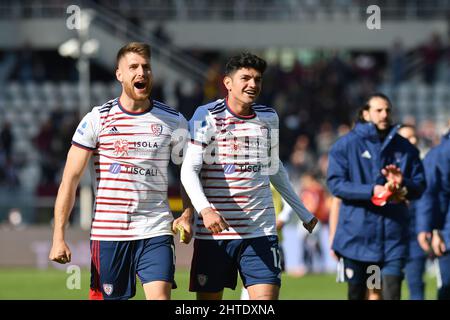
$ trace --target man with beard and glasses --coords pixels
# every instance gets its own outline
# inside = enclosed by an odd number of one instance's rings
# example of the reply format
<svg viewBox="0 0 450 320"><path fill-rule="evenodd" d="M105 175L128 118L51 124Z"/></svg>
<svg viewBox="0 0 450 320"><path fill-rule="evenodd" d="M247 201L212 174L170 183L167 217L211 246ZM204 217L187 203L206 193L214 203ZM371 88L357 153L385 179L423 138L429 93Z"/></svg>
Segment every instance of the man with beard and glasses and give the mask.
<svg viewBox="0 0 450 320"><path fill-rule="evenodd" d="M332 194L342 200L339 213L339 219L334 238L332 248L337 255L343 258L345 279L348 283L348 299L353 300L361 300L365 298L367 289L382 289L382 299L391 300L401 299L401 285L408 246L409 211L406 200L414 200L420 197L425 188L424 170L419 155L419 151L405 139L397 134L398 126L391 125L391 103L386 95L377 93L369 96L360 111L358 121L353 129L334 144L330 150L327 183Z"/></svg>
<svg viewBox="0 0 450 320"><path fill-rule="evenodd" d="M303 222L303 226L311 233L318 221L303 205L290 183L286 172L278 156L278 115L273 108L255 103L261 91L262 77L266 67L266 61L250 53L243 53L231 58L226 65L225 76L223 81L228 93L227 97L198 107L189 123L191 138L181 170L181 180L196 211L194 251L191 268L190 291L197 292L197 300L221 300L225 287L235 289L238 271L251 299L277 300L281 283L281 266L277 235L275 213L270 184L272 184Z"/></svg>
<svg viewBox="0 0 450 320"><path fill-rule="evenodd" d="M168 166L171 155L174 162L177 150L181 153L187 133L187 121L181 114L163 103L151 98L153 78L150 62L150 48L148 44L133 42L121 48L117 54L116 78L122 85L121 96L92 109L81 121L74 134L55 205L53 243L49 259L63 264L71 261L71 252L65 240L65 228L75 200L76 189L90 159L95 196L94 211L90 236L91 244L91 272L90 299L129 299L135 295L136 285L136 274L140 279L147 299L170 299L171 289L176 286L174 281L175 261L173 232L179 224L186 230L186 243L190 241L191 232L189 207L175 222L169 208L167 199L168 179Z"/></svg>

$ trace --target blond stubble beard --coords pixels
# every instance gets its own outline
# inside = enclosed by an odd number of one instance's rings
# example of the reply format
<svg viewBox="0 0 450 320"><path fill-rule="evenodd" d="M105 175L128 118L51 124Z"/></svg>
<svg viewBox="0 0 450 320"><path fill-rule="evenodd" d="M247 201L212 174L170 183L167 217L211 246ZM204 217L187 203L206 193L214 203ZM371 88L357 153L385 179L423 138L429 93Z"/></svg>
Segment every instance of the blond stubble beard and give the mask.
<svg viewBox="0 0 450 320"><path fill-rule="evenodd" d="M150 96L152 86L150 85L146 90L145 95L137 95L134 90L134 86L133 85L125 84L124 86L124 90L128 97L129 97L136 101L142 101L147 100Z"/></svg>

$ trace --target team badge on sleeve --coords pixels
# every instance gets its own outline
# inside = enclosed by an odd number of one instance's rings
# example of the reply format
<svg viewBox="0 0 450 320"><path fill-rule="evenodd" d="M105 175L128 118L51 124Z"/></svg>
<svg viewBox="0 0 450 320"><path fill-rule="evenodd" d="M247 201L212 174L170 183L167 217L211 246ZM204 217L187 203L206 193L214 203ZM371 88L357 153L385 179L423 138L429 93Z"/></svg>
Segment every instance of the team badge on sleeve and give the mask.
<svg viewBox="0 0 450 320"><path fill-rule="evenodd" d="M150 128L151 130L151 135L156 136L157 136L161 135L162 131L162 129L163 129L161 124L151 124Z"/></svg>

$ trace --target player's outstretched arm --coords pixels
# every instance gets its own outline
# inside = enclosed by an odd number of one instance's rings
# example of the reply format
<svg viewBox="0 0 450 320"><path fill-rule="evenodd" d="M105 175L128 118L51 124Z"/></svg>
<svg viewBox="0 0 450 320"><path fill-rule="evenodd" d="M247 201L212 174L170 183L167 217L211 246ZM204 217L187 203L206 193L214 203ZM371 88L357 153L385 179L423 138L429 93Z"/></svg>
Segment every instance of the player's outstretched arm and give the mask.
<svg viewBox="0 0 450 320"><path fill-rule="evenodd" d="M297 215L303 223L303 226L311 233L318 221L316 217L312 213L307 210L303 204L294 190L290 182L287 174L281 161L278 158L279 165L278 169L276 173L270 176L270 181L275 188L292 208Z"/></svg>
<svg viewBox="0 0 450 320"><path fill-rule="evenodd" d="M67 158L62 180L58 192L55 204L54 213L54 221L53 244L49 256L49 260L64 264L71 261L71 252L65 241L65 228L75 201L76 191L77 187L88 162L91 156L92 152L75 146L72 146L69 151Z"/></svg>

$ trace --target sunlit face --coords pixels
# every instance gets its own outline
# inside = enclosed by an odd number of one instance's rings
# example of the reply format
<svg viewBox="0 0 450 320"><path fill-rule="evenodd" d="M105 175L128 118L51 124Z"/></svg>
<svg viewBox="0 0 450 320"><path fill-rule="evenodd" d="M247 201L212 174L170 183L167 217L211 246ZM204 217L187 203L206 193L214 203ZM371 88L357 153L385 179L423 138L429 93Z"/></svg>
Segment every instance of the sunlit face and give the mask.
<svg viewBox="0 0 450 320"><path fill-rule="evenodd" d="M229 98L237 101L245 105L252 104L258 97L261 91L262 81L262 76L260 72L255 69L251 68L242 68L229 75L225 76L224 80L224 84L228 91Z"/></svg>
<svg viewBox="0 0 450 320"><path fill-rule="evenodd" d="M129 52L120 59L116 73L116 77L122 84L123 90L130 99L137 101L142 101L148 99L150 95L153 81L151 68L149 59L146 58L136 53Z"/></svg>
<svg viewBox="0 0 450 320"><path fill-rule="evenodd" d="M414 145L417 145L418 140L417 139L416 133L414 129L410 127L403 127L398 130L398 134L405 138L405 139L409 140L410 143Z"/></svg>
<svg viewBox="0 0 450 320"><path fill-rule="evenodd" d="M377 129L381 131L385 130L389 128L391 119L390 118L391 113L391 109L388 103L385 99L379 97L375 97L369 100L369 109L363 111L363 116L364 120L368 122L372 122L377 128Z"/></svg>

